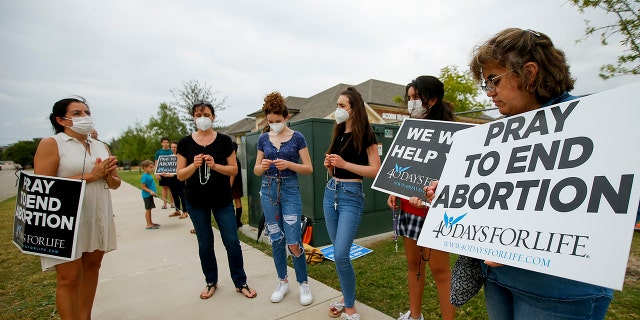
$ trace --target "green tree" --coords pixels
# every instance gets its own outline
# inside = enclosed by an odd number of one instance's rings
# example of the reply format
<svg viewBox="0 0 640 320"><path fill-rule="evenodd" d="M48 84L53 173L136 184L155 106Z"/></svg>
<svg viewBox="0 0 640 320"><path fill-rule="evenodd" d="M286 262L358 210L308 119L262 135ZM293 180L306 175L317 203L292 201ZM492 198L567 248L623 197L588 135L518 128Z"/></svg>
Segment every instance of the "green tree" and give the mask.
<svg viewBox="0 0 640 320"><path fill-rule="evenodd" d="M479 116L481 111L490 106L490 102L478 100L481 98L481 92L477 84L472 77L470 71L459 71L456 65L452 65L441 68L439 79L443 82L445 91L444 100L453 104L455 112L462 112L478 110L478 113L467 113L468 116Z"/></svg>
<svg viewBox="0 0 640 320"><path fill-rule="evenodd" d="M191 108L195 102L204 101L210 102L214 108L215 112L221 111L227 108L225 105L227 97L218 98L220 91L214 91L210 86L205 83L201 85L198 80L182 81L182 87L170 90L175 100L171 105L179 112L181 120L192 130L196 130L196 128L191 115Z"/></svg>
<svg viewBox="0 0 640 320"><path fill-rule="evenodd" d="M137 121L135 126L127 128L119 138L112 144L113 152L120 162L128 160L135 164L146 159L153 160L154 154L159 142L152 140L146 127Z"/></svg>
<svg viewBox="0 0 640 320"><path fill-rule="evenodd" d="M617 18L617 22L601 26L593 26L589 20L585 20L586 26L584 35L577 42L581 41L596 33L600 33L600 40L602 45L607 45L610 38L615 35L621 37L620 43L627 48L624 52L618 56L615 64L608 64L601 66L599 76L603 79L607 79L621 75L636 75L640 74L640 43L638 39L640 38L640 0L570 0L578 9L580 13L584 13L587 8L599 9L604 10L607 14L612 13Z"/></svg>
<svg viewBox="0 0 640 320"><path fill-rule="evenodd" d="M406 104L403 96L397 95L399 96L394 96L393 99L394 103L395 103L400 106L406 106Z"/></svg>
<svg viewBox="0 0 640 320"><path fill-rule="evenodd" d="M13 160L15 163L19 164L23 167L29 165L33 165L33 159L41 138L35 138L30 141L27 140L19 141L6 149L4 153L4 157L9 160Z"/></svg>
<svg viewBox="0 0 640 320"><path fill-rule="evenodd" d="M171 141L175 141L189 134L189 132L185 123L181 121L178 111L171 107L165 103L161 103L158 109L156 116L150 118L146 127L151 139L158 141L155 145L160 146L160 139L163 137L168 137Z"/></svg>

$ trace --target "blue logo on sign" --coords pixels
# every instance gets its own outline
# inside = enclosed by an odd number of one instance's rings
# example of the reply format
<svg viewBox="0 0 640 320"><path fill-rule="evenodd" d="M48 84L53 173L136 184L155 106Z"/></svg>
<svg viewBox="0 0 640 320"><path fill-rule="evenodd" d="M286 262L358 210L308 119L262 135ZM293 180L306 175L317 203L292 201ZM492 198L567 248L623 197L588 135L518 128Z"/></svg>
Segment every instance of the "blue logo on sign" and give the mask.
<svg viewBox="0 0 640 320"><path fill-rule="evenodd" d="M450 228L464 218L467 214L467 213L464 214L458 217L448 217L448 216L445 211L444 216L444 221L445 227Z"/></svg>
<svg viewBox="0 0 640 320"><path fill-rule="evenodd" d="M402 172L407 171L410 167L411 169L411 166L405 167L398 166L397 162L395 165L395 171L398 172Z"/></svg>

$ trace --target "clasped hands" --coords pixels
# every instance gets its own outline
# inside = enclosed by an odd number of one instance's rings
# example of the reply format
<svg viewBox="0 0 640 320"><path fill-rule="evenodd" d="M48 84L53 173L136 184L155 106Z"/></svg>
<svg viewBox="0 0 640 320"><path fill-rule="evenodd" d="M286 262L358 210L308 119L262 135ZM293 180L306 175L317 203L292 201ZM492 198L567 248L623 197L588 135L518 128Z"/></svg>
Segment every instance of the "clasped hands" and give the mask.
<svg viewBox="0 0 640 320"><path fill-rule="evenodd" d="M324 165L327 169L331 170L333 168L343 168L345 167L347 162L339 155L337 154L326 154L325 156Z"/></svg>
<svg viewBox="0 0 640 320"><path fill-rule="evenodd" d="M289 166L290 162L286 160L280 159L271 160L269 159L262 159L261 164L260 164L263 169L266 170L273 164L276 168L277 170L281 171L289 168Z"/></svg>
<svg viewBox="0 0 640 320"><path fill-rule="evenodd" d="M118 162L115 156L110 156L104 159L104 160L100 158L96 158L95 166L94 167L92 173L96 178L110 179L116 171Z"/></svg>
<svg viewBox="0 0 640 320"><path fill-rule="evenodd" d="M194 159L193 163L196 167L200 167L203 163L205 164L212 169L214 169L217 164L216 164L214 159L211 155L205 154L199 154L194 156Z"/></svg>

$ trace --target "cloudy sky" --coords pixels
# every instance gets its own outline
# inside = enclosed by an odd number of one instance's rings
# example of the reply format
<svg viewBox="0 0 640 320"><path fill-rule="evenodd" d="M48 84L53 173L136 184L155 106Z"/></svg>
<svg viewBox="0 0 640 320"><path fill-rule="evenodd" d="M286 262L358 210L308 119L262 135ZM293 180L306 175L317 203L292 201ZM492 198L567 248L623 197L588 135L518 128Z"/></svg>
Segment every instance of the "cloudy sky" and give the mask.
<svg viewBox="0 0 640 320"><path fill-rule="evenodd" d="M640 77L624 77L603 81L597 77L599 66L613 61L622 50L615 42L608 46L600 46L597 36L576 45L575 40L582 36L587 18L597 25L616 20L600 11L589 11L583 14L564 0L515 1L511 0L437 0L289 1L140 0L136 1L0 0L0 146L52 134L48 116L55 101L73 94L85 96L89 101L101 139L109 141L137 122L145 123L155 113L160 103L174 101L169 90L180 88L183 81L195 79L219 92L218 98L227 97L226 110L218 114L218 119L230 124L259 109L266 94L276 89L286 96L307 97L340 83L355 84L374 79L403 84L422 74L438 75L442 67L454 64L465 70L473 47L506 27L529 28L546 33L567 54L573 75L577 80L575 94L596 92L639 81Z"/></svg>

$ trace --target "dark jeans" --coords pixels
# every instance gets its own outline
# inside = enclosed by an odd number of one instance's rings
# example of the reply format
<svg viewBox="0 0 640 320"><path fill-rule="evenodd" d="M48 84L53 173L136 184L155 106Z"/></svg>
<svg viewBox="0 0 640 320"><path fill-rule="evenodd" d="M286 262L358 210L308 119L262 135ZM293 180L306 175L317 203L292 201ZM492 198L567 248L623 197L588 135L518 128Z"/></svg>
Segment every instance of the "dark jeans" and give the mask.
<svg viewBox="0 0 640 320"><path fill-rule="evenodd" d="M222 208L214 209L204 208L192 206L187 201L187 208L196 233L199 249L199 255L202 269L205 279L208 284L218 284L218 270L216 257L214 249L214 240L211 222L212 213L217 223L223 243L226 249L231 277L236 288L242 287L246 282L246 275L243 266L243 258L239 238L237 232L234 209L232 203Z"/></svg>

